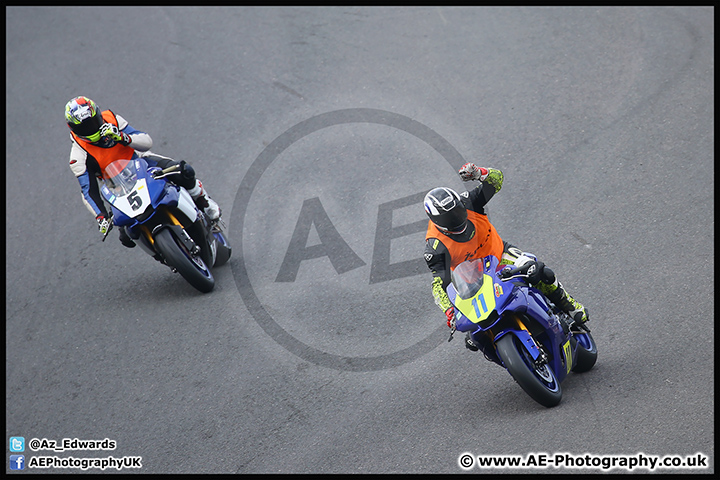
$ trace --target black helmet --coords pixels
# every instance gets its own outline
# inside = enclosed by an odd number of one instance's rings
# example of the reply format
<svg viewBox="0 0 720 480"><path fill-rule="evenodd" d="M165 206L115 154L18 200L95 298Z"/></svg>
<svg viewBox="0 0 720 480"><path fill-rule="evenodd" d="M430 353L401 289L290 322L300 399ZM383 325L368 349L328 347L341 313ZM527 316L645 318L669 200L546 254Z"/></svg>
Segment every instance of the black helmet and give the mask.
<svg viewBox="0 0 720 480"><path fill-rule="evenodd" d="M78 136L83 139L93 143L97 142L101 139L100 132L101 126L105 123L100 110L96 104L90 99L84 96L80 96L74 98L67 103L65 109L65 115L66 121L70 129Z"/></svg>
<svg viewBox="0 0 720 480"><path fill-rule="evenodd" d="M467 211L460 197L454 190L444 187L439 187L430 191L425 197L424 202L425 210L431 221L436 225L438 229L447 234L459 234L465 231L467 223Z"/></svg>

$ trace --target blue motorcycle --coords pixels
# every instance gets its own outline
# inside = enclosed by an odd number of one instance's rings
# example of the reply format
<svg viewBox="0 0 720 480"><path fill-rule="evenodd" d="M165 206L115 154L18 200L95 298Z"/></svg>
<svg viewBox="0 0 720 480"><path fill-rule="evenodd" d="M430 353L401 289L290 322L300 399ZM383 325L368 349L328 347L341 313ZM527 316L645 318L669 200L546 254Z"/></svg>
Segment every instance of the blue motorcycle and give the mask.
<svg viewBox="0 0 720 480"><path fill-rule="evenodd" d="M214 288L215 281L211 268L227 263L232 250L224 234L224 226L220 220L211 222L196 205L186 189L169 182L164 178L180 174L178 165L163 170L158 167L150 167L144 158L115 160L105 168L101 193L112 208L112 224L125 229L131 239L156 260L182 275L194 287L205 294Z"/></svg>
<svg viewBox="0 0 720 480"><path fill-rule="evenodd" d="M449 341L455 330L469 333L470 344L482 350L487 359L503 366L530 397L547 408L558 405L562 398L561 383L571 371L577 373L589 371L597 361L597 347L587 326L575 324L569 316L554 305L537 289L528 283L528 277L536 263L532 261L516 266L504 266L500 269L498 259L493 256L461 263L452 272L452 282L447 289L448 296L455 307L455 323Z"/></svg>

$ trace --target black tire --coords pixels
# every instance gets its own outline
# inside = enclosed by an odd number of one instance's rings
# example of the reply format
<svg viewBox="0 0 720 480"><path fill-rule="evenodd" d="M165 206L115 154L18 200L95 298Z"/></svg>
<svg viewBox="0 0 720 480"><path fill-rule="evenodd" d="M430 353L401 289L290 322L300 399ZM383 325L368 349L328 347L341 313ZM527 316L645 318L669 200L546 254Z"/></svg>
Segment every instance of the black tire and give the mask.
<svg viewBox="0 0 720 480"><path fill-rule="evenodd" d="M532 357L519 340L513 334L507 334L496 342L497 351L506 368L515 380L529 396L542 405L549 408L558 405L562 398L562 388L551 368L547 364L540 368L535 366Z"/></svg>
<svg viewBox="0 0 720 480"><path fill-rule="evenodd" d="M165 259L166 263L177 270L181 275L187 281L195 288L203 293L207 293L213 290L215 281L211 271L199 255L192 255L183 244L181 241L177 240L174 234L169 229L163 229L156 233L154 238L156 246Z"/></svg>
<svg viewBox="0 0 720 480"><path fill-rule="evenodd" d="M586 372L593 368L597 360L597 346L593 338L589 332L583 332L574 336L573 339L577 344L576 361L572 371L576 373L581 373Z"/></svg>
<svg viewBox="0 0 720 480"><path fill-rule="evenodd" d="M226 264L229 259L231 255L231 250L229 247L219 244L218 243L217 249L215 265L216 267Z"/></svg>

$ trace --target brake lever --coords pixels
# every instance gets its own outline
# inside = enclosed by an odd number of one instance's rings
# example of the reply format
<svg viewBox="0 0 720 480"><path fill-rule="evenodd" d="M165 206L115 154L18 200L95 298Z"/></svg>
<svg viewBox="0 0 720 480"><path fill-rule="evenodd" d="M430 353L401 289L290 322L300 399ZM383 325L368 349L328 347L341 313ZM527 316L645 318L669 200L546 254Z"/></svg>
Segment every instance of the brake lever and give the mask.
<svg viewBox="0 0 720 480"><path fill-rule="evenodd" d="M178 165L173 165L169 167L160 171L161 172L153 171L151 175L155 179L161 179L165 177L171 175L176 175L182 173L177 171L181 167Z"/></svg>
<svg viewBox="0 0 720 480"><path fill-rule="evenodd" d="M502 270L499 275L501 280L506 281L517 278L528 278L528 271L531 265L530 262L516 268L511 268L507 270Z"/></svg>
<svg viewBox="0 0 720 480"><path fill-rule="evenodd" d="M527 273L525 273L517 271L508 271L510 272L506 273L501 272L500 276L500 280L507 281L518 278L526 278L528 277Z"/></svg>

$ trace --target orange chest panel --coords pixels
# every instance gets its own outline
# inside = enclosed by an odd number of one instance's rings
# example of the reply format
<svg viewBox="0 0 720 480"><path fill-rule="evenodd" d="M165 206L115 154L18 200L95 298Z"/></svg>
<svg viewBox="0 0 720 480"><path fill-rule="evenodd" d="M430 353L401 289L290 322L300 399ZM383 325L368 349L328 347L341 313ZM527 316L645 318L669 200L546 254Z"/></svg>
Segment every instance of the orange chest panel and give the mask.
<svg viewBox="0 0 720 480"><path fill-rule="evenodd" d="M450 268L453 269L459 264L465 261L484 257L490 255L494 256L500 260L503 252L503 242L493 225L491 224L486 215L482 215L474 211L468 210L468 221L472 222L475 228L475 234L469 241L463 242L456 241L450 236L443 234L430 220L429 223L426 238L435 238L440 239L449 252L451 257L451 264Z"/></svg>
<svg viewBox="0 0 720 480"><path fill-rule="evenodd" d="M80 138L71 132L72 136L81 148L82 148L98 162L101 172L111 163L116 160L133 158L135 152L132 147L123 145L117 143L111 147L107 148L103 148L86 141ZM107 110L102 112L103 119L108 123L118 126L117 119L111 111Z"/></svg>

